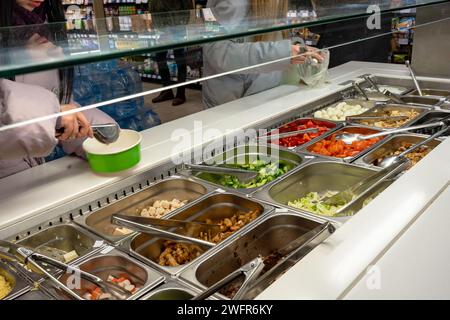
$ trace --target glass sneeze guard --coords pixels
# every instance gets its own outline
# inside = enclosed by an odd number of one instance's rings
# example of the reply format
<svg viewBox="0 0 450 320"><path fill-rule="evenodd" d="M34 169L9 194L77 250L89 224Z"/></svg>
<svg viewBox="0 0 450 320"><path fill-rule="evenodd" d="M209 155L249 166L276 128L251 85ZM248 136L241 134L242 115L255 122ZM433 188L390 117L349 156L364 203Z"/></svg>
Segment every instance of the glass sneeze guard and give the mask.
<svg viewBox="0 0 450 320"><path fill-rule="evenodd" d="M215 20L213 9L205 12L196 10L181 12L173 12L154 14L143 14L130 17L131 25L124 27L119 25L118 17L92 20L85 24L89 26L86 30L70 30L70 23L53 23L42 25L0 28L0 77L11 77L26 73L41 71L132 55L142 54L224 40L250 36L270 32L317 25L371 15L374 11L368 11L369 6L373 5L373 1L341 2L336 6L333 1L321 1L320 7L314 7L314 15L290 17L287 11L276 18L246 17L241 19L238 24ZM393 6L391 1L382 0L376 4L381 13L447 2L448 1L418 0L399 0ZM36 34L50 38L53 46L43 50L33 48L27 40Z"/></svg>

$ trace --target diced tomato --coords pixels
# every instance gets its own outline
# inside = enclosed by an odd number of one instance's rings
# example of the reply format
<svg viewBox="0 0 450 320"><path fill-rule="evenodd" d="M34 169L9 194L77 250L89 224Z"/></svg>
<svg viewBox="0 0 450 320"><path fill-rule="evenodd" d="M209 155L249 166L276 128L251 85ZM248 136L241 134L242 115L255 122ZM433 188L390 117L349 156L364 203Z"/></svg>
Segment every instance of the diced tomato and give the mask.
<svg viewBox="0 0 450 320"><path fill-rule="evenodd" d="M336 140L336 136L334 134L326 139L318 142L309 148L309 151L315 153L327 156L331 156L340 158L353 157L359 153L365 150L380 140L382 138L369 139L371 140L357 141L349 145L345 144L340 140Z"/></svg>
<svg viewBox="0 0 450 320"><path fill-rule="evenodd" d="M320 125L313 120L308 120L300 119L285 125L279 128L279 132L283 133L300 130L304 130L310 128L317 128L318 130L317 132L300 135L284 138L277 141L273 141L270 143L276 144L287 147L296 147L307 143L313 139L318 137L322 135L329 130L335 126L331 123L329 128L328 126L322 124Z"/></svg>

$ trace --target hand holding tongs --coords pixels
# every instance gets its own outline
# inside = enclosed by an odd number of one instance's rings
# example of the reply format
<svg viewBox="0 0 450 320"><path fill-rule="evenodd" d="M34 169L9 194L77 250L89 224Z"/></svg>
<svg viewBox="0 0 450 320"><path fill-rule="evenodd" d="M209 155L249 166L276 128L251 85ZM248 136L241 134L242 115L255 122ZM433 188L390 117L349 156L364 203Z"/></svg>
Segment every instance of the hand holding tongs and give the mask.
<svg viewBox="0 0 450 320"><path fill-rule="evenodd" d="M111 222L114 224L120 225L137 231L180 242L186 242L210 248L215 246L215 244L207 241L191 237L194 235L204 232L213 236L219 232L220 232L220 226L218 225L187 221L183 221L168 219L159 219L116 214L111 217ZM179 228L177 230L169 231L160 229L154 226Z"/></svg>
<svg viewBox="0 0 450 320"><path fill-rule="evenodd" d="M260 256L245 265L231 273L227 276L210 287L206 290L200 294L190 300L202 300L206 299L219 291L227 285L239 278L243 275L245 276L245 280L233 298L233 300L239 300L260 274L264 267L263 259Z"/></svg>

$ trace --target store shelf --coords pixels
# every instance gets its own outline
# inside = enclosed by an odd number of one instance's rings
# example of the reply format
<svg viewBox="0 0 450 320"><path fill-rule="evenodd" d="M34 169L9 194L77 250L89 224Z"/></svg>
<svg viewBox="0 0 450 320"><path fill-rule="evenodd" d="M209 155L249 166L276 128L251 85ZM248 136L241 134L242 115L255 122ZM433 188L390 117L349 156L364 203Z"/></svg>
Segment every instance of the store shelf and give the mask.
<svg viewBox="0 0 450 320"><path fill-rule="evenodd" d="M293 20L287 17L274 19L260 19L250 16L234 23L229 23L212 28L210 23L201 19L190 25L186 26L188 32L174 33L173 27L182 24L177 22L180 18L178 13L160 13L159 17L168 21L172 21L172 25L158 29L163 33L171 33L172 37L161 38L156 42L150 43L137 41L124 48L99 47L98 51L87 54L73 54L65 41L61 41L54 43L64 49L64 55L57 56L51 55L44 57L40 54L38 59L28 51L26 45L0 49L0 59L11 62L0 65L0 77L9 77L25 73L40 71L109 59L118 58L130 55L136 55L170 49L179 48L202 44L214 41L232 39L265 33L332 22L347 21L352 18L359 18L369 16L366 4L356 4L350 3L340 3L339 7L332 6L328 7L320 7L316 10L317 18L310 18L303 20L297 18ZM414 1L406 0L399 1L397 6L393 8L390 1L385 0L379 3L381 13L385 13L439 3L443 3L447 1L423 0ZM140 30L139 36L146 36L153 30L148 15L141 15L132 20L131 30ZM96 30L98 34L98 40L100 44L110 36L116 34L112 30L108 31ZM107 27L106 20L95 20L93 24L98 27ZM51 24L51 28L65 30L65 23Z"/></svg>

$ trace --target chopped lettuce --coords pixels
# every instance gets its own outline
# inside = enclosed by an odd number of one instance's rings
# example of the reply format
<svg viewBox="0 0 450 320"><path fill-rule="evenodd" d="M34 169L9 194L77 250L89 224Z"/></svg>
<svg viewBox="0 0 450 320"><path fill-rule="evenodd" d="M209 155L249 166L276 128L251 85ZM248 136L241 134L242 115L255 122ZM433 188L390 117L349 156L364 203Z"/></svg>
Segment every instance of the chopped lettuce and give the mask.
<svg viewBox="0 0 450 320"><path fill-rule="evenodd" d="M344 205L337 205L339 206L324 204L321 199L324 197L336 194L336 192L329 191L328 190L324 196L320 197L318 192L310 192L304 197L297 200L291 201L287 204L292 207L304 210L318 214L328 216L335 216L337 212Z"/></svg>
<svg viewBox="0 0 450 320"><path fill-rule="evenodd" d="M230 175L223 175L219 181L221 185L236 189L245 188L255 188L260 187L274 180L280 176L286 173L291 169L292 169L292 165L286 164L279 162L268 163L262 160L256 160L249 164L238 165L234 165L231 167L253 171L257 171L258 173L257 177L248 183L244 183L240 182L238 178L234 176Z"/></svg>

